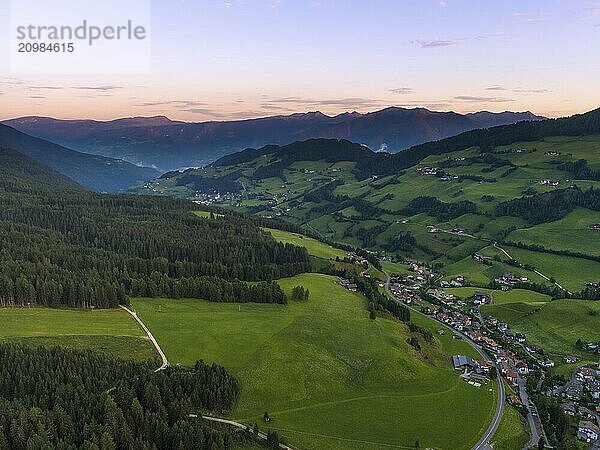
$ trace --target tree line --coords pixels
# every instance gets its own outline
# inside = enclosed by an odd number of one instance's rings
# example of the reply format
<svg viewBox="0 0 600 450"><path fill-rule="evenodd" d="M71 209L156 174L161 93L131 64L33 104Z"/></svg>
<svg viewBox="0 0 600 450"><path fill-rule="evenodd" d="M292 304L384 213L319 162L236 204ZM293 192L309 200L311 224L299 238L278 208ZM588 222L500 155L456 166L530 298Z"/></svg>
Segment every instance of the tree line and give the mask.
<svg viewBox="0 0 600 450"><path fill-rule="evenodd" d="M561 189L534 195L526 196L501 203L497 206L496 214L500 216L510 216L521 217L529 223L533 225L552 221L560 219L578 207L581 207L596 211L600 211L600 190L591 187L585 191L577 187L573 187L566 189Z"/></svg>

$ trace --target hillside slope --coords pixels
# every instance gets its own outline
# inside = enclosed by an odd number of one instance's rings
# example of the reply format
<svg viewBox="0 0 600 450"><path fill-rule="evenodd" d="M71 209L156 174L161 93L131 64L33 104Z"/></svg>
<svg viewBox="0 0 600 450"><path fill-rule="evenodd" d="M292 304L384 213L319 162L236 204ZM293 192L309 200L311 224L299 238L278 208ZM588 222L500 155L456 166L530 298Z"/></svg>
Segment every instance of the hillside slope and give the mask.
<svg viewBox="0 0 600 450"><path fill-rule="evenodd" d="M461 274L474 284L488 286L504 273L518 273L532 282L554 289L551 277L571 292L580 292L596 281L600 268L597 228L600 223L600 110L566 119L530 122L472 132L450 139L413 148L395 155L383 155L347 141L316 139L281 147L275 146L247 150L221 159L206 168L168 173L139 191L193 198L200 202L264 216L281 217L327 239L381 252L392 257L427 261L442 267L447 277ZM518 264L489 244L499 240L517 260ZM576 274L568 270L574 263L579 269ZM596 294L580 293L584 297Z"/></svg>
<svg viewBox="0 0 600 450"><path fill-rule="evenodd" d="M30 136L5 125L0 125L0 148L12 149L29 157L45 166L49 167L66 176L89 189L102 192L116 192L131 186L153 178L160 174L155 170L150 168L143 168L120 160L81 153L44 140Z"/></svg>

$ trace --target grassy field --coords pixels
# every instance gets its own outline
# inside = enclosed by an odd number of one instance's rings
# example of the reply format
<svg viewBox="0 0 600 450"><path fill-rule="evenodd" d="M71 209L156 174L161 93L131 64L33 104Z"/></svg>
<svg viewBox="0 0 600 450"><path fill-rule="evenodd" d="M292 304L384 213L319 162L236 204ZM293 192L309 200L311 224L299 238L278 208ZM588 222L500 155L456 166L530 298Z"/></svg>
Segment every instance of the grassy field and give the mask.
<svg viewBox="0 0 600 450"><path fill-rule="evenodd" d="M565 288L572 291L578 291L582 290L587 282L594 281L599 281L600 275L600 263L595 261L579 258L532 251L513 247L505 247L505 250L515 259L523 264L530 264L537 270L549 277L553 277Z"/></svg>
<svg viewBox="0 0 600 450"><path fill-rule="evenodd" d="M511 233L507 238L508 241L515 242L522 242L526 244L532 244L541 245L548 249L561 250L567 250L596 256L600 255L600 230L592 230L591 226L600 222L600 212L592 211L582 208L578 208L560 220L517 230Z"/></svg>
<svg viewBox="0 0 600 450"><path fill-rule="evenodd" d="M172 363L193 364L198 358L223 364L242 381L242 394L232 416L243 421L258 421L263 429L262 414L267 410L275 419L269 426L280 430L298 448L367 449L412 447L418 438L422 447L453 449L469 448L489 424L495 405L495 393L484 387L477 389L461 381L449 365L449 354L473 352L465 343L444 335L433 344L422 343L422 352L417 352L405 342L410 333L402 323L381 317L374 321L369 320L364 297L339 287L333 277L315 274L306 274L279 282L286 291L299 284L310 289L311 297L307 302L291 302L288 306L249 304L217 304L196 300L168 300L134 299L132 304L157 338ZM438 327L426 318L415 317L415 322L434 329Z"/></svg>
<svg viewBox="0 0 600 450"><path fill-rule="evenodd" d="M1 308L0 313L0 320L2 324L0 328L0 340L20 342L31 345L44 345L48 346L57 345L63 347L79 349L91 349L113 355L119 355L125 358L133 358L139 360L156 359L158 355L143 331L135 321L123 310L85 310L30 308Z"/></svg>
<svg viewBox="0 0 600 450"><path fill-rule="evenodd" d="M271 234L276 241L287 243L306 248L309 254L313 256L325 259L334 259L338 256L341 260L348 255L346 251L336 248L317 240L300 234L269 228L262 228Z"/></svg>
<svg viewBox="0 0 600 450"><path fill-rule="evenodd" d="M504 410L504 414L497 431L493 438L494 450L511 450L523 448L527 442L529 442L530 437L525 427L525 421L516 409L510 406L506 406Z"/></svg>
<svg viewBox="0 0 600 450"><path fill-rule="evenodd" d="M575 343L579 337L585 342L596 342L600 337L600 302L568 299L549 302L532 309L528 304L517 303L497 306L484 306L482 310L484 314L493 314L502 320L506 320L513 330L525 333L528 341L543 348L549 352L562 355L577 354L583 357L592 355L576 350Z"/></svg>
<svg viewBox="0 0 600 450"><path fill-rule="evenodd" d="M448 292L462 298L471 298L475 292L482 292L492 294L493 305L501 305L517 303L538 304L543 304L551 300L550 296L532 291L520 289L515 289L508 291L494 290L470 287L465 287L459 288L444 289Z"/></svg>

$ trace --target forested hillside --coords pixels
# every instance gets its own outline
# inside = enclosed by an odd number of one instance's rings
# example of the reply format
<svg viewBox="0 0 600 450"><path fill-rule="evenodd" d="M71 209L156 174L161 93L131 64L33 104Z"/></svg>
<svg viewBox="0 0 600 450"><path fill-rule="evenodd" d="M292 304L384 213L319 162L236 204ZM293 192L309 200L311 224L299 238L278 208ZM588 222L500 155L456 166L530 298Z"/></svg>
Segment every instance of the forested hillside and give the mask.
<svg viewBox="0 0 600 450"><path fill-rule="evenodd" d="M213 429L206 422L188 418L190 414L204 411L225 412L231 409L240 391L239 382L218 365L208 365L199 360L192 369L172 368L156 373L147 365L101 355L92 352L41 348L33 349L11 344L0 344L0 448L17 450L34 449L155 449L204 449L219 450L231 447L233 436L230 431Z"/></svg>
<svg viewBox="0 0 600 450"><path fill-rule="evenodd" d="M115 196L90 193L78 188L67 179L15 152L0 151L0 271L0 305L34 305L84 307L112 307L127 303L129 295L203 298L214 301L256 301L285 303L285 296L272 280L306 271L310 267L306 249L278 243L248 220L238 217L203 220L193 215L194 205L190 202L157 197ZM249 286L241 281L262 281Z"/></svg>

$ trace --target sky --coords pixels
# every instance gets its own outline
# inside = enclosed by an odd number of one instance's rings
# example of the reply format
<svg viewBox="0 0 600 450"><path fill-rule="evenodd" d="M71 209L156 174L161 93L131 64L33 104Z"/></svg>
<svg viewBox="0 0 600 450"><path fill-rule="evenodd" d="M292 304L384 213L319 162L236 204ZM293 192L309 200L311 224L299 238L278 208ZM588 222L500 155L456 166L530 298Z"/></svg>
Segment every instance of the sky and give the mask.
<svg viewBox="0 0 600 450"><path fill-rule="evenodd" d="M600 89L596 86L600 76L600 0L151 0L151 4L151 44L150 65L139 73L53 73L43 67L29 74L14 73L6 57L0 57L0 119L35 114L63 118L111 119L118 117L164 115L172 119L191 121L232 120L318 110L331 115L349 111L369 112L392 106L459 112L525 110L555 118L600 107ZM0 0L0 29L8 29L11 0ZM10 40L0 34L0 56L5 56Z"/></svg>

